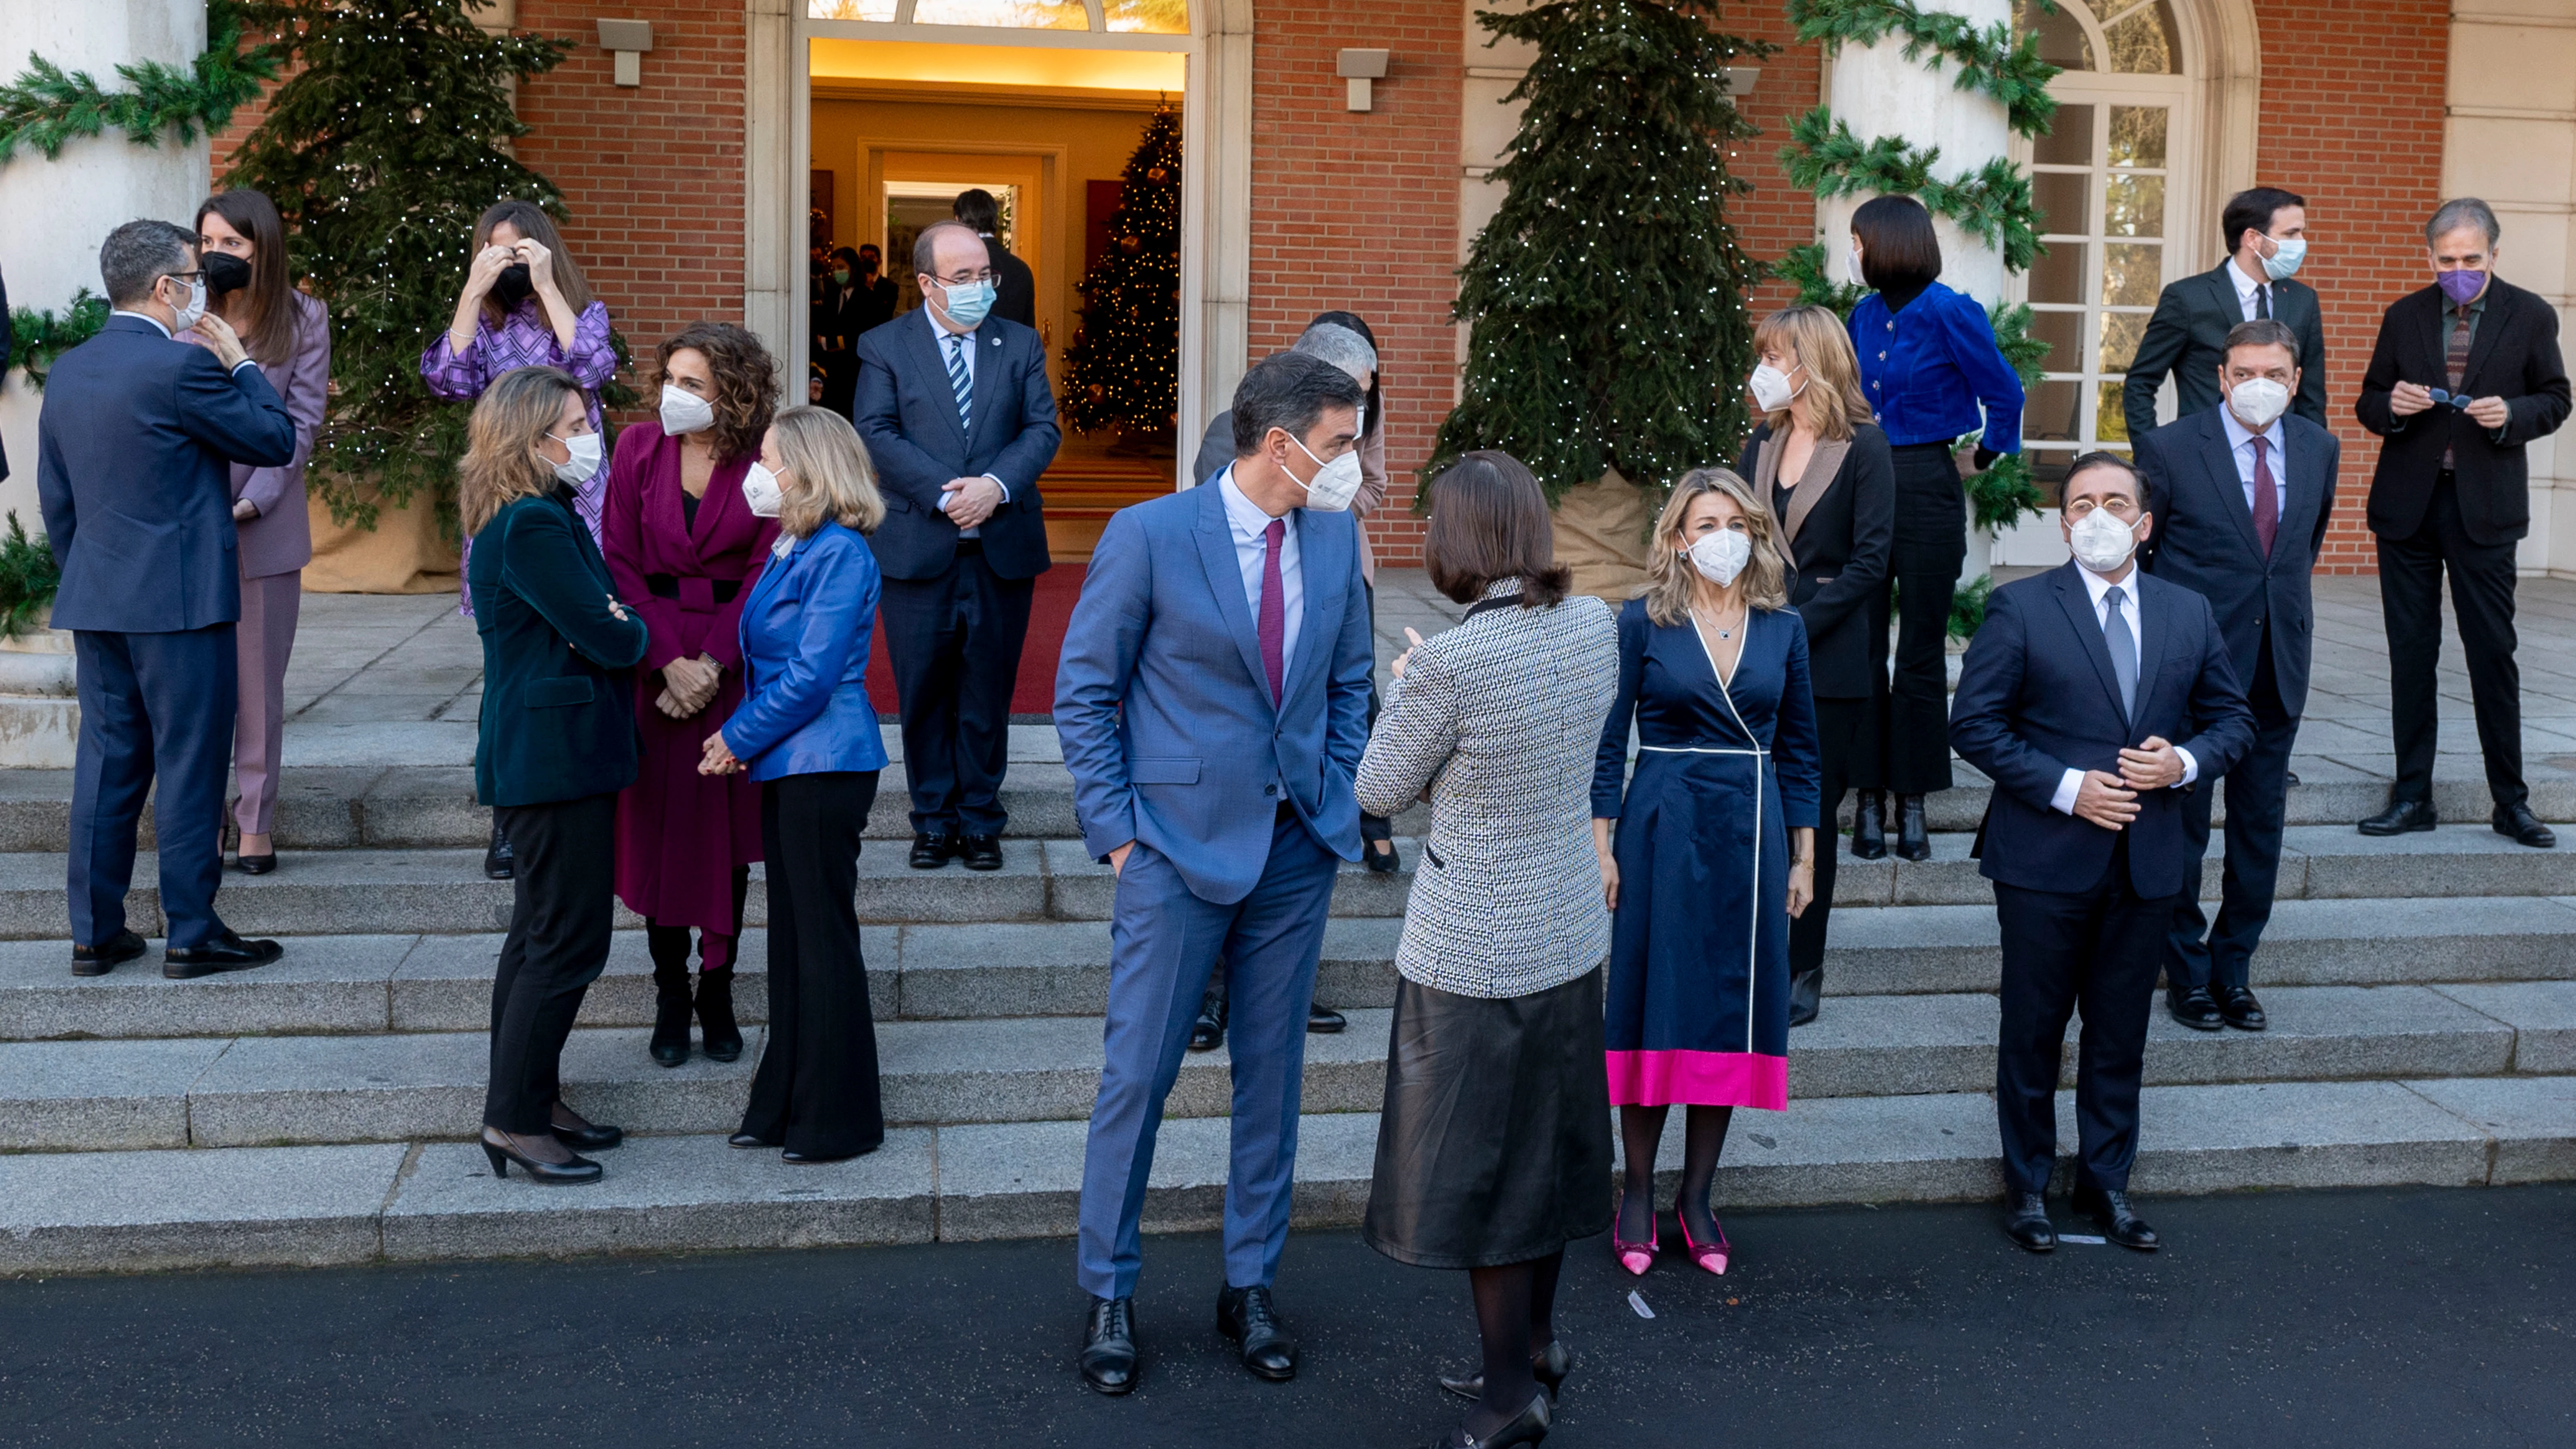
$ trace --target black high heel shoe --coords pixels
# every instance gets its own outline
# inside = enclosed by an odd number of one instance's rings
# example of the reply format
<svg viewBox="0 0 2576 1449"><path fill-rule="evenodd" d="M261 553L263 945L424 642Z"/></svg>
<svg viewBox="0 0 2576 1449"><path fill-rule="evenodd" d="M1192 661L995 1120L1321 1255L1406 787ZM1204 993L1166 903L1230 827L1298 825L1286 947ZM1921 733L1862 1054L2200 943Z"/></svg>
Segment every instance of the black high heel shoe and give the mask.
<svg viewBox="0 0 2576 1449"><path fill-rule="evenodd" d="M1931 856L1923 795L1899 795L1899 827L1896 853L1901 859L1912 862L1928 861Z"/></svg>
<svg viewBox="0 0 2576 1449"><path fill-rule="evenodd" d="M496 1178L506 1178L508 1165L515 1162L534 1182L550 1185L584 1184L599 1181L604 1171L598 1163L573 1155L565 1162L548 1162L530 1157L518 1150L509 1134L486 1125L481 1134L480 1143Z"/></svg>
<svg viewBox="0 0 2576 1449"><path fill-rule="evenodd" d="M1395 873L1400 870L1400 858L1391 840L1363 839L1363 864L1372 873Z"/></svg>
<svg viewBox="0 0 2576 1449"><path fill-rule="evenodd" d="M1534 1395L1529 1404L1515 1417L1485 1437L1479 1438L1468 1433L1462 1424L1448 1436L1434 1442L1430 1449L1506 1449L1510 1446L1535 1445L1546 1437L1552 1426L1552 1415L1548 1396L1542 1392Z"/></svg>
<svg viewBox="0 0 2576 1449"><path fill-rule="evenodd" d="M1886 853L1884 834L1884 792L1876 790L1865 790L1858 793L1850 848L1853 856L1864 861L1882 859Z"/></svg>
<svg viewBox="0 0 2576 1449"><path fill-rule="evenodd" d="M550 1109L550 1131L557 1141L576 1152L613 1149L622 1143L623 1135L621 1127L593 1124L557 1100Z"/></svg>
<svg viewBox="0 0 2576 1449"><path fill-rule="evenodd" d="M1551 1404L1559 1399L1563 1382L1570 1374L1572 1363L1570 1352L1561 1339L1551 1342L1546 1348L1533 1354L1531 1363L1533 1376L1545 1392ZM1471 1400L1481 1399L1485 1377L1479 1372L1471 1375L1441 1375L1438 1380L1443 1390Z"/></svg>

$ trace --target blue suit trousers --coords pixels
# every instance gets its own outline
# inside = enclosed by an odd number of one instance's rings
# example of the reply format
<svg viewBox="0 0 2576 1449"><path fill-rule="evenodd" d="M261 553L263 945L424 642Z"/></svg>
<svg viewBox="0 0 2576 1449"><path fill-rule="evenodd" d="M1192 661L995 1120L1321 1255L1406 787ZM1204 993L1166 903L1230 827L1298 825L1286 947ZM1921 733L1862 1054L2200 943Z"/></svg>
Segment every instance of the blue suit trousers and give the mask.
<svg viewBox="0 0 2576 1449"><path fill-rule="evenodd" d="M125 899L131 883L142 807L158 776L155 812L161 904L170 948L193 950L224 930L213 909L222 869L220 835L238 692L235 625L228 622L197 630L148 633L74 631L80 717L69 834L68 901L72 940L79 945L101 946L127 927Z"/></svg>
<svg viewBox="0 0 2576 1449"><path fill-rule="evenodd" d="M1132 1295L1141 1265L1140 1222L1165 1102L1185 1056L1189 1032L1215 963L1226 962L1232 1080L1231 1157L1223 1219L1225 1272L1230 1287L1268 1286L1274 1279L1287 1235L1302 1084L1304 1033L1339 860L1291 813L1276 823L1263 876L1244 900L1221 906L1192 895L1169 859L1141 842L1132 850L1118 881L1112 920L1113 954L1102 1081L1090 1121L1079 1214L1076 1275L1086 1292L1105 1299Z"/></svg>

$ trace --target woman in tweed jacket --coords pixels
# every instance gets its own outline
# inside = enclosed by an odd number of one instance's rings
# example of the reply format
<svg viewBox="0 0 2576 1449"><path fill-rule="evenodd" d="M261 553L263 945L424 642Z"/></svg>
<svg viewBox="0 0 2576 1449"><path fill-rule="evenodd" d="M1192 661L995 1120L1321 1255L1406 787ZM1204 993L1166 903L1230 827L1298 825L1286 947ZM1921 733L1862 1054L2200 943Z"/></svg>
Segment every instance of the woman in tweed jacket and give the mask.
<svg viewBox="0 0 2576 1449"><path fill-rule="evenodd" d="M1364 1237L1399 1262L1468 1271L1483 1345L1483 1373L1442 1378L1443 1386L1477 1401L1459 1428L1476 1444L1532 1444L1546 1433L1553 1396L1571 1363L1551 1324L1564 1245L1608 1226L1609 1105L1602 1063L1603 975L1611 935L1590 827L1593 748L1617 686L1616 621L1599 599L1566 596L1568 571L1554 564L1549 509L1528 469L1504 453L1473 451L1434 481L1426 557L1433 583L1470 610L1462 623L1402 656L1355 785L1362 809L1389 816L1426 793L1435 819L1415 875L1401 943L1384 1107Z"/></svg>

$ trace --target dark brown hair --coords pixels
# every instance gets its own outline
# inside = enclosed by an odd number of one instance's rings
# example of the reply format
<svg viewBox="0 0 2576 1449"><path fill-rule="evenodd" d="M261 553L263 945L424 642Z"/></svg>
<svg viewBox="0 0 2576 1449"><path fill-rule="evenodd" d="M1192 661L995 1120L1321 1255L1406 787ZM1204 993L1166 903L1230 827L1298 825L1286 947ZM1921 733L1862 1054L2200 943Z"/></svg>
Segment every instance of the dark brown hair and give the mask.
<svg viewBox="0 0 2576 1449"><path fill-rule="evenodd" d="M1849 229L1861 241L1864 284L1875 290L1927 286L1937 280L1944 262L1930 213L1915 198L1883 194L1863 204L1853 214Z"/></svg>
<svg viewBox="0 0 2576 1449"><path fill-rule="evenodd" d="M2297 335L2285 325L2274 319L2250 319L2234 325L2226 334L2222 346L2222 369L2226 364L2224 358L2238 348L2278 346L2286 349L2295 367L2300 363L2300 349Z"/></svg>
<svg viewBox="0 0 2576 1449"><path fill-rule="evenodd" d="M506 221L524 237L542 245L551 256L550 273L568 308L577 315L594 300L583 273L569 253L551 217L535 203L511 198L491 205L478 219L467 257L468 264L491 244L493 229ZM482 306L496 329L507 319L499 300L487 293Z"/></svg>
<svg viewBox="0 0 2576 1449"><path fill-rule="evenodd" d="M1551 608L1566 597L1572 571L1554 562L1552 516L1541 488L1525 464L1497 449L1466 452L1430 484L1431 511L1423 550L1430 580L1445 596L1463 605L1478 602L1492 584L1515 577L1522 581L1520 605Z"/></svg>
<svg viewBox="0 0 2576 1449"><path fill-rule="evenodd" d="M238 330L248 353L263 366L276 366L291 356L299 339L299 314L293 302L283 221L271 200L256 190L236 189L212 194L197 208L193 226L201 236L207 215L220 216L232 230L253 244L246 325Z"/></svg>
<svg viewBox="0 0 2576 1449"><path fill-rule="evenodd" d="M762 438L772 422L777 400L777 366L763 344L743 327L719 322L698 322L658 346L645 384L648 397L658 401L672 355L681 349L695 350L705 357L716 384L716 395L710 399L716 417L709 431L712 453L719 463L758 455Z"/></svg>

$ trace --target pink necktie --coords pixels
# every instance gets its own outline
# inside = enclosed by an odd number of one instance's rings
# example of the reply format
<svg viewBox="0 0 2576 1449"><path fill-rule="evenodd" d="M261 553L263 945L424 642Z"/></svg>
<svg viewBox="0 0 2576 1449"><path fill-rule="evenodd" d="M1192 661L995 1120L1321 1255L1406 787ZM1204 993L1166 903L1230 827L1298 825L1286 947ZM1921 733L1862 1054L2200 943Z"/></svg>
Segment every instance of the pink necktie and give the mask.
<svg viewBox="0 0 2576 1449"><path fill-rule="evenodd" d="M2254 497L2252 505L2253 522L2258 543L2264 557L2268 560L2273 549L2278 527L2278 503L2275 479L2267 460L2268 440L2258 435L2251 439L2254 450Z"/></svg>
<svg viewBox="0 0 2576 1449"><path fill-rule="evenodd" d="M1273 519L1265 531L1265 552L1263 582L1257 617L1257 633L1263 664L1275 706L1282 700L1284 673L1284 614L1280 557L1285 532L1284 519Z"/></svg>

